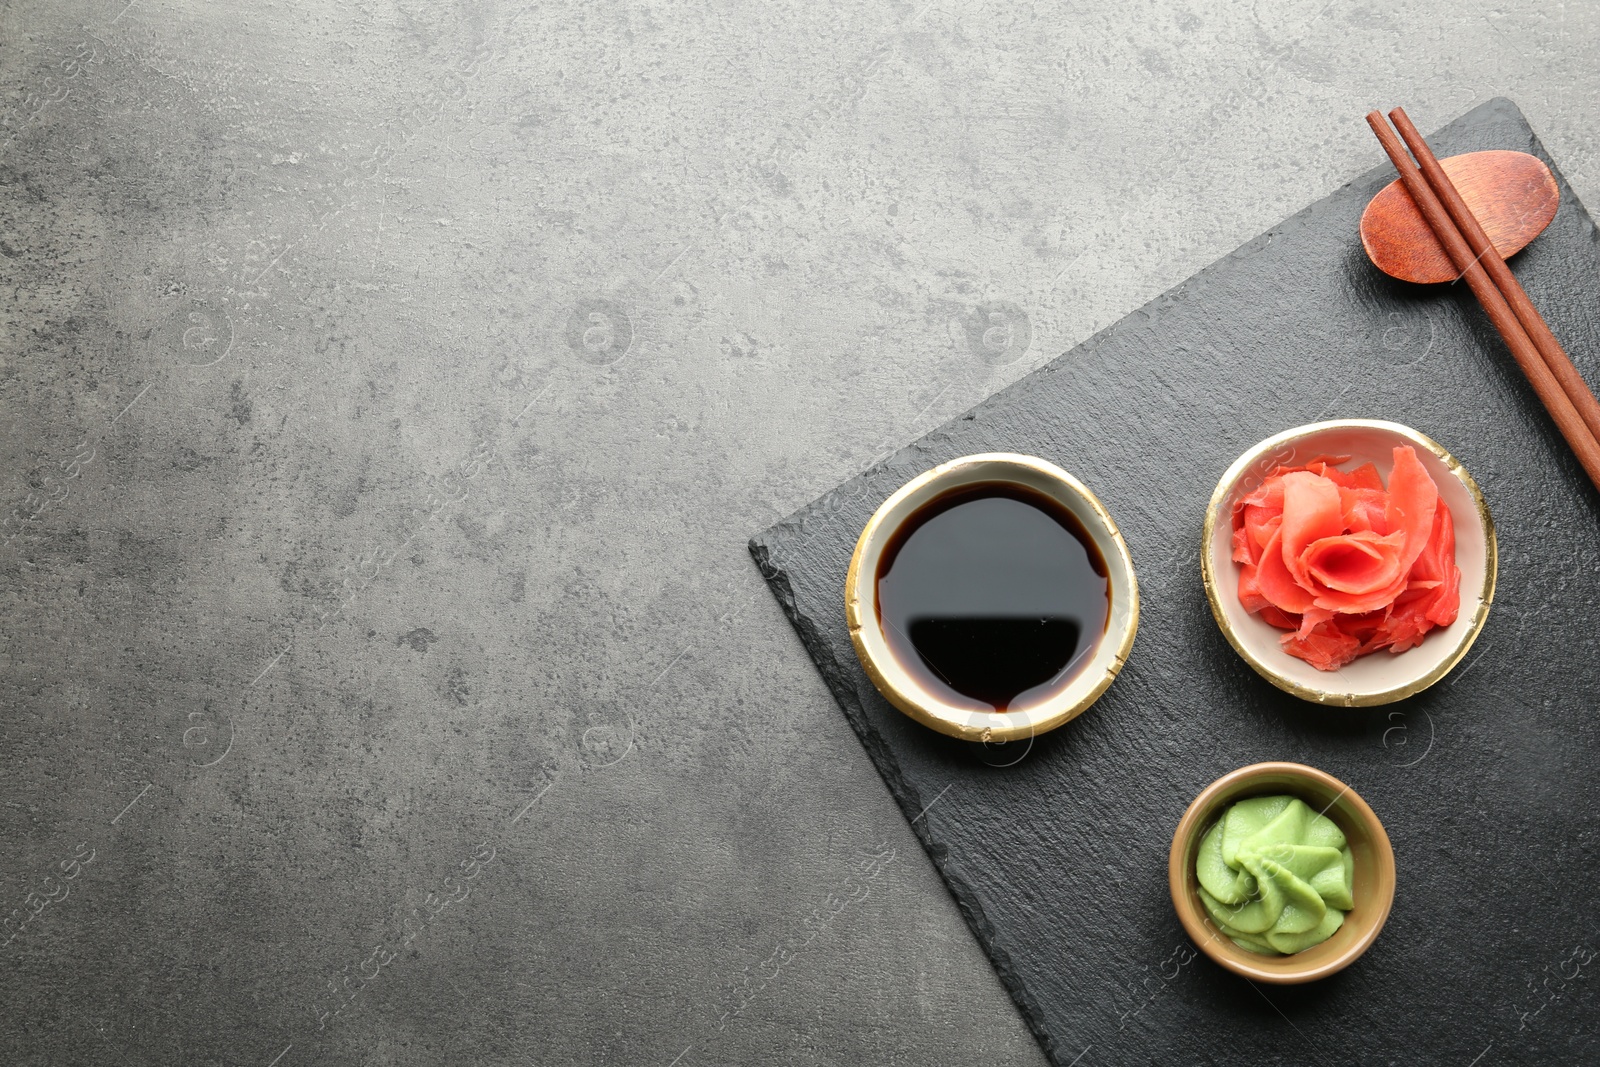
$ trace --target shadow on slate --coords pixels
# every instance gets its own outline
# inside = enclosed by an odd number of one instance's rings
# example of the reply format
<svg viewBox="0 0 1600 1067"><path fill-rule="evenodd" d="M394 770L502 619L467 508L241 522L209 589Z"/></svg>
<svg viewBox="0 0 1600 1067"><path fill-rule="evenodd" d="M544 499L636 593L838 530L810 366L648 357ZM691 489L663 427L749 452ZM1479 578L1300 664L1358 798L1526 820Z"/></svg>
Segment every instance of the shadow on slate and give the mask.
<svg viewBox="0 0 1600 1067"><path fill-rule="evenodd" d="M1590 705L1600 694L1600 501L1465 286L1417 287L1386 279L1364 257L1356 231L1363 205L1394 175L1386 161L1114 325L751 540L757 563L1046 1053L1056 1064L1227 1064L1474 1063L1600 1062L1600 973L1571 974L1600 951L1600 721ZM1254 675L1219 634L1204 598L1197 565L1203 513L1217 479L1240 451L1287 427L1335 417L1374 417L1409 423L1445 444L1479 480L1498 525L1501 555L1499 595L1473 653L1444 682L1403 703L1367 710L1320 708L1285 695ZM990 450L1037 454L1078 475L1112 510L1129 544L1142 588L1142 624L1123 675L1084 717L1032 743L984 749L925 730L883 700L858 665L845 625L842 589L855 538L879 502L920 471L958 456ZM1310 763L1352 784L1384 820L1398 857L1399 889L1389 925L1368 953L1343 973L1307 987L1255 986L1218 968L1190 946L1171 908L1165 877L1170 836L1186 804L1211 780L1239 766L1274 758ZM1511 266L1585 375L1600 383L1600 239L1582 206L1557 171L1562 199L1555 221ZM1429 138L1441 156L1489 148L1528 150L1550 162L1517 107L1496 98Z"/></svg>

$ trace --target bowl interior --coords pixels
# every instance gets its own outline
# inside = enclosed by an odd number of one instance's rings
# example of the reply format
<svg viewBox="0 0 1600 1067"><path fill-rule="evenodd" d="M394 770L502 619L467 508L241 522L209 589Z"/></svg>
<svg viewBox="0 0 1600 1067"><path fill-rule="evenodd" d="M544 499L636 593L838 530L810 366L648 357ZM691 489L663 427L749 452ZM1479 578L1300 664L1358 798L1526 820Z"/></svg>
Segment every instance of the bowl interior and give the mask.
<svg viewBox="0 0 1600 1067"><path fill-rule="evenodd" d="M1062 469L1036 458L1006 452L962 457L925 472L887 499L864 528L851 562L846 591L847 619L855 648L867 672L884 696L912 717L941 732L970 740L1003 741L1033 736L1058 726L1086 709L1113 680L1127 654L1139 618L1137 585L1128 551L1110 515L1089 490ZM1088 661L1067 687L1038 703L1000 713L957 707L921 685L898 661L883 635L877 610L876 579L881 554L902 522L931 500L957 487L988 482L1013 483L1041 492L1070 510L1095 542L1107 565L1112 597L1106 633Z"/></svg>
<svg viewBox="0 0 1600 1067"><path fill-rule="evenodd" d="M1368 421L1322 423L1286 432L1255 446L1230 468L1211 503L1203 549L1207 591L1219 624L1241 655L1274 684L1307 699L1336 704L1362 705L1381 704L1413 694L1442 677L1468 650L1484 620L1493 593L1496 561L1493 528L1475 483L1451 456L1427 437L1399 424ZM1456 560L1461 572L1461 608L1453 625L1430 632L1421 644L1401 654L1378 653L1362 656L1337 671L1323 672L1281 650L1280 637L1286 633L1244 610L1236 594L1240 566L1231 559L1232 514L1235 502L1256 489L1277 467L1300 465L1323 456L1350 456L1346 471L1372 461L1387 484L1393 465L1393 448L1409 443L1436 485L1455 522Z"/></svg>
<svg viewBox="0 0 1600 1067"><path fill-rule="evenodd" d="M1205 954L1226 968L1258 980L1280 983L1308 981L1336 972L1358 957L1379 933L1389 914L1395 887L1393 854L1385 832L1370 808L1342 783L1308 768L1279 764L1252 768L1205 798L1191 820L1186 813L1181 842L1174 845L1174 862L1181 864L1182 880L1174 901L1186 930ZM1233 801L1268 794L1295 795L1333 820L1345 835L1352 854L1354 906L1337 932L1329 939L1300 953L1278 957L1255 953L1241 947L1220 932L1211 921L1199 899L1195 862L1200 840Z"/></svg>

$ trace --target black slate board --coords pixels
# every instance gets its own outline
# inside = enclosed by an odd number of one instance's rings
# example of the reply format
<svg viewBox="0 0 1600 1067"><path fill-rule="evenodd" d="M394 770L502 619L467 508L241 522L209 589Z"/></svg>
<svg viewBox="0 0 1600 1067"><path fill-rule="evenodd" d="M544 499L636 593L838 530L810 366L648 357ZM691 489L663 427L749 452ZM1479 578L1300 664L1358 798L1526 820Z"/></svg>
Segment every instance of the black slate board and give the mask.
<svg viewBox="0 0 1600 1067"><path fill-rule="evenodd" d="M1600 1063L1600 799L1596 606L1600 601L1600 502L1465 286L1419 288L1385 279L1363 257L1356 226L1364 205L1393 175L1386 161L1081 345L751 540L752 554L1046 1052L1056 1064ZM1384 417L1413 425L1450 448L1479 480L1498 524L1501 555L1499 595L1473 654L1437 687L1404 703L1367 711L1313 707L1275 690L1238 659L1210 619L1196 562L1204 508L1220 472L1249 444L1289 426L1333 417ZM855 537L880 500L921 470L959 455L998 450L1038 454L1077 474L1107 503L1126 536L1142 583L1142 627L1123 675L1086 715L1025 749L983 750L924 730L883 701L857 664L844 622L841 590ZM1164 877L1170 835L1184 807L1205 784L1236 767L1270 758L1309 762L1351 783L1384 819L1399 862L1399 892L1385 933L1351 969L1309 987L1254 986L1193 953L1172 911ZM1600 240L1582 205L1562 180L1560 210L1550 229L1511 265L1589 380L1600 381ZM1526 149L1551 162L1513 103L1494 99L1429 138L1440 156L1489 148Z"/></svg>

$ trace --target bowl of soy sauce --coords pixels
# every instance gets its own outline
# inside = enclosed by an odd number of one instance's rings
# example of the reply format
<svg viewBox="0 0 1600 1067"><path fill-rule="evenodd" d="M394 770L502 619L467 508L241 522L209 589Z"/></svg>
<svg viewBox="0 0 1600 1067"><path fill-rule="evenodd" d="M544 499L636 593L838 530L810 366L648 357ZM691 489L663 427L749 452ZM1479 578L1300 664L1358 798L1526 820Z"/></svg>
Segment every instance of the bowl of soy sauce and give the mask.
<svg viewBox="0 0 1600 1067"><path fill-rule="evenodd" d="M938 732L971 741L1000 742L1032 737L1061 725L1085 711L1115 679L1132 646L1139 615L1137 583L1128 549L1106 507L1075 477L1043 459L1013 453L987 453L949 461L915 478L884 501L862 530L849 565L845 595L848 627L861 664L880 692L905 714Z"/></svg>

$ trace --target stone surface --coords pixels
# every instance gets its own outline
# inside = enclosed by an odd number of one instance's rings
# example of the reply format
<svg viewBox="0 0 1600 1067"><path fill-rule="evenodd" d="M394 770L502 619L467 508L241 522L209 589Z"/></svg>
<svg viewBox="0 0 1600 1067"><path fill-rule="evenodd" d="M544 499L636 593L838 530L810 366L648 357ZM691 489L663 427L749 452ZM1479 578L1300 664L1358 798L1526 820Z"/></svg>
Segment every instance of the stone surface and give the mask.
<svg viewBox="0 0 1600 1067"><path fill-rule="evenodd" d="M1040 1064L1041 1052L745 552L747 536L1033 370L1379 160L1361 114L1400 101L1427 130L1497 93L1517 99L1580 196L1599 201L1600 10L1581 4L990 4L753 5L11 0L0 6L0 510L0 538L0 923L0 1059L6 1063L247 1064ZM1482 743L1571 760L1535 705L1514 704ZM1529 1022L1543 1049L1593 1033L1572 992ZM1499 1020L1562 955L1540 949L1510 975ZM1570 591L1549 590L1549 609L1581 612L1585 557L1570 549ZM1551 531L1565 503L1550 498L1523 519ZM1081 1064L1138 1057L1132 1044L1094 1049ZM1447 718L1430 762L1463 737ZM1505 568L1543 565L1531 542Z"/></svg>
<svg viewBox="0 0 1600 1067"><path fill-rule="evenodd" d="M1600 790L1592 774L1600 742L1587 696L1600 688L1587 607L1600 599L1599 498L1466 289L1399 284L1375 270L1354 238L1363 207L1394 175L1387 163L1277 226L1073 350L831 492L752 541L752 554L1053 1063L1413 1062L1421 1048L1441 1062L1475 1063L1498 1045L1496 1062L1592 1062L1600 1052L1600 997L1581 972L1600 957L1600 839L1595 832ZM1377 709L1323 708L1274 689L1235 654L1214 622L1197 573L1204 514L1215 483L1237 455L1272 433L1327 416L1407 421L1447 446L1479 481L1499 527L1500 589L1479 644L1443 682L1410 699ZM1037 739L990 745L957 741L924 728L886 702L858 663L844 618L843 590L855 540L878 504L918 472L966 454L1031 452L1077 474L1116 516L1140 576L1141 628L1119 679L1083 717ZM1355 789L1384 820L1399 866L1397 901L1383 934L1352 968L1308 987L1262 988L1198 956L1170 905L1166 865L1174 826L1202 787L1238 766L1285 759L1326 769ZM1600 321L1589 288L1600 272L1600 237L1582 205L1565 185L1556 219L1513 265L1536 305L1560 312L1563 343L1590 381L1600 379ZM1495 99L1428 139L1441 155L1500 147L1546 154L1512 103ZM1554 1003L1565 1018L1538 1019Z"/></svg>

